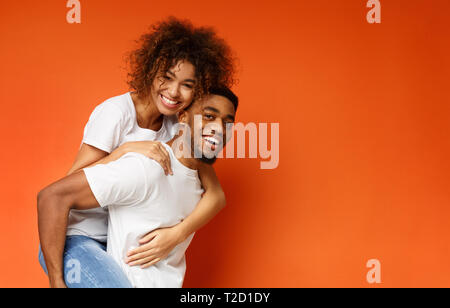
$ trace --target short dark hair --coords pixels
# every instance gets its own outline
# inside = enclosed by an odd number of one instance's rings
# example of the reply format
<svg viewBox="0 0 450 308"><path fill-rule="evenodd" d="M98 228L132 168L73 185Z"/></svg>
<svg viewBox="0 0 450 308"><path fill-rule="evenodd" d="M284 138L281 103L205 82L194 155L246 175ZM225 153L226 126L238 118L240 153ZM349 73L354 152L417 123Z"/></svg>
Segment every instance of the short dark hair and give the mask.
<svg viewBox="0 0 450 308"><path fill-rule="evenodd" d="M232 102L235 108L235 111L237 111L239 103L239 99L231 89L225 86L220 86L222 87L214 87L209 89L209 94L212 95L216 95L221 96L226 98Z"/></svg>

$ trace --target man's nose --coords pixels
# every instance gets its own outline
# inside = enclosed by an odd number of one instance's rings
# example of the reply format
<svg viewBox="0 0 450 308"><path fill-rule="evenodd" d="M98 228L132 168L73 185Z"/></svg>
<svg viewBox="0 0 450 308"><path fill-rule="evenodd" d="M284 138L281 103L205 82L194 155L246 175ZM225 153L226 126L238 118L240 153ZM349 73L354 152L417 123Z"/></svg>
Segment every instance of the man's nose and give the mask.
<svg viewBox="0 0 450 308"><path fill-rule="evenodd" d="M214 132L214 134L223 135L223 123L221 119L218 119L212 123L212 128Z"/></svg>

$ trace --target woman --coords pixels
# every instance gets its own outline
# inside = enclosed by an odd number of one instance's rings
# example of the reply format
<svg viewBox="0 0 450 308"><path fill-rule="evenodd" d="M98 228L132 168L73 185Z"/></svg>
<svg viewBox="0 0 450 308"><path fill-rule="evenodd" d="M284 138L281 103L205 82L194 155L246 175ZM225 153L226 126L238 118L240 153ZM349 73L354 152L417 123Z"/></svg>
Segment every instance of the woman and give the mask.
<svg viewBox="0 0 450 308"><path fill-rule="evenodd" d="M208 94L208 89L216 85L230 86L233 81L234 67L230 49L210 28L195 28L188 22L171 18L155 25L151 31L140 38L141 47L131 53L130 59L131 69L129 85L134 91L108 100L95 109L85 129L83 142L73 166L69 174L79 171L86 167L111 162L128 152L136 152L141 153L159 162L169 177L172 172L168 153L160 143L172 139L175 133L176 114L187 107L195 100ZM51 287L65 287L57 283L62 274L67 278L72 268L66 265L68 261L77 260L81 268L81 278L72 283L71 279L66 279L67 287L130 287L129 282L118 266L106 252L107 212L100 209L82 212L71 211L64 253L64 264L60 256L52 255L47 251L40 252L40 263L49 276ZM200 168L199 173L205 193L194 212L182 222L174 227L153 231L141 240L141 246L130 252L127 261L130 266L150 267L166 257L172 249L213 218L225 205L225 197L212 167L205 164Z"/></svg>

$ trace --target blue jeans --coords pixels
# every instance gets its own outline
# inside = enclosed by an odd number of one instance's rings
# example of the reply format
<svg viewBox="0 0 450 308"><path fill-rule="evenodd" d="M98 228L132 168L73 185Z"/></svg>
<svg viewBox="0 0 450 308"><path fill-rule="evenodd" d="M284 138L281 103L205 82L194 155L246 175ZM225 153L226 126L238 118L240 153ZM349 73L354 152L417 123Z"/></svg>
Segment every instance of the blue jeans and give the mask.
<svg viewBox="0 0 450 308"><path fill-rule="evenodd" d="M66 284L69 288L133 288L125 274L117 263L106 251L106 246L102 243L85 236L67 236L66 241L64 255L64 276ZM39 247L39 261L46 274L48 273L43 255Z"/></svg>

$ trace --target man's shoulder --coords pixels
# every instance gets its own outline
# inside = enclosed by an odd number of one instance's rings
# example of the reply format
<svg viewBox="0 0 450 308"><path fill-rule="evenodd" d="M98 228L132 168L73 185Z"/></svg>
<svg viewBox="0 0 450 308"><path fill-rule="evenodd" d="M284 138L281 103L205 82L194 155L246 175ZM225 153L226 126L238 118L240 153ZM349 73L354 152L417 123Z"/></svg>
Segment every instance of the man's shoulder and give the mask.
<svg viewBox="0 0 450 308"><path fill-rule="evenodd" d="M149 158L142 154L134 152L130 152L121 157L120 161L126 161L129 165L133 165L133 167L142 171L145 176L147 180L154 181L158 180L165 176L165 172L159 163L154 160Z"/></svg>

